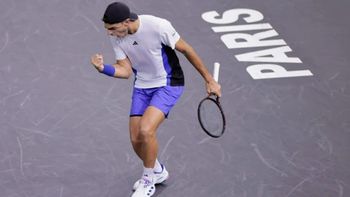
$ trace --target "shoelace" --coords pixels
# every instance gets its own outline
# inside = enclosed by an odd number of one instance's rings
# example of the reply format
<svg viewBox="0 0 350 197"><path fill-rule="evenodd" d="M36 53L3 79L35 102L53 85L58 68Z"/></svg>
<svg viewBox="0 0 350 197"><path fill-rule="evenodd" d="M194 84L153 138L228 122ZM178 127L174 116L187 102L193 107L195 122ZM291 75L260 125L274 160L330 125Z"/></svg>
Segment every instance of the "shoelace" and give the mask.
<svg viewBox="0 0 350 197"><path fill-rule="evenodd" d="M142 180L144 184L144 188L148 187L148 186L152 185L152 182L144 177L143 176Z"/></svg>

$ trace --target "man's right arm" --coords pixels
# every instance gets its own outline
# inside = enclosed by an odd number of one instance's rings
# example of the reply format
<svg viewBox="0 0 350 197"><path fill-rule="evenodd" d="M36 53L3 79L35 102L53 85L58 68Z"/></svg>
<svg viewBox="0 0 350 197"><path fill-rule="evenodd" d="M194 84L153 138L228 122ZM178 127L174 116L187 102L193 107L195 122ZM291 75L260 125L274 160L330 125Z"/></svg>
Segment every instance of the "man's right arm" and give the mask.
<svg viewBox="0 0 350 197"><path fill-rule="evenodd" d="M91 57L91 62L98 71L112 77L128 79L132 74L132 68L130 60L127 58L121 60L117 60L117 62L116 63L112 65L104 64L103 60L103 56L100 54L96 54Z"/></svg>
<svg viewBox="0 0 350 197"><path fill-rule="evenodd" d="M128 79L132 74L133 73L131 63L129 59L127 58L126 58L122 60L117 60L116 64L112 65L116 68L116 71L114 77Z"/></svg>

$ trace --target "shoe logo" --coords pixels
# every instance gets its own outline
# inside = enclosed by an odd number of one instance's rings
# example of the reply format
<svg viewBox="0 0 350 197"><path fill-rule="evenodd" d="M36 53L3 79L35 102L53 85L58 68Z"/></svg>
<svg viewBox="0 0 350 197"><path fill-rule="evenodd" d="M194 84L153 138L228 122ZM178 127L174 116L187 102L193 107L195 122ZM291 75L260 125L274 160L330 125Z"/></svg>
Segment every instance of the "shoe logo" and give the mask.
<svg viewBox="0 0 350 197"><path fill-rule="evenodd" d="M161 163L162 170L159 172L154 171L154 174L162 174L164 170L164 167Z"/></svg>
<svg viewBox="0 0 350 197"><path fill-rule="evenodd" d="M163 168L162 171L158 172L154 171L154 174L162 174L163 172Z"/></svg>
<svg viewBox="0 0 350 197"><path fill-rule="evenodd" d="M135 40L133 44L134 45L138 45L138 44Z"/></svg>

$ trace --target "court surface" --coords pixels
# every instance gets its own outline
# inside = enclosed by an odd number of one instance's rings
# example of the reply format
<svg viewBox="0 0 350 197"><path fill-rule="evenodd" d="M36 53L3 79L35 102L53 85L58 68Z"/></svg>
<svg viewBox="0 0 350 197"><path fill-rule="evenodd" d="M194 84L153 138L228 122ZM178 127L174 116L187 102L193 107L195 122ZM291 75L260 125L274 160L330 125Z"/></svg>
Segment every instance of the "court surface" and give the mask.
<svg viewBox="0 0 350 197"><path fill-rule="evenodd" d="M196 115L197 103L206 95L202 78L183 56L179 55L186 78L186 89L182 97L158 132L160 144L159 158L167 167L171 175L166 184L157 187L155 197L343 197L350 196L350 81L349 54L350 48L349 1L275 0L206 0L189 0L166 1L162 0L132 1L125 1L137 14L151 14L169 19L181 36L195 48L211 71L216 61L221 63L220 78L223 93L222 102L227 117L227 130L223 137L218 139L209 138L201 130ZM128 127L128 117L131 91L133 79L125 80L112 79L98 73L89 63L90 55L99 52L104 53L106 62L114 63L114 54L101 20L105 7L112 1L84 0L71 1L65 0L1 0L0 6L0 197L130 197L132 184L141 176L142 165L133 152L129 142ZM239 9L261 14L263 19L249 24L260 24L260 29L246 30L248 22L242 20L249 15L240 15L237 23L215 24L203 20L202 14L213 10L220 14L231 9ZM243 48L232 44L233 37L223 35L239 36L264 32L271 30L279 34L264 40L280 40L273 46L251 46ZM263 67L269 64L283 69L276 73L281 75L299 71L308 76L254 79L248 71L254 64ZM272 62L274 58L260 51L276 48L282 50L292 49L282 62ZM239 25L243 29L212 29L212 27ZM262 69L260 74L268 77L272 70Z"/></svg>

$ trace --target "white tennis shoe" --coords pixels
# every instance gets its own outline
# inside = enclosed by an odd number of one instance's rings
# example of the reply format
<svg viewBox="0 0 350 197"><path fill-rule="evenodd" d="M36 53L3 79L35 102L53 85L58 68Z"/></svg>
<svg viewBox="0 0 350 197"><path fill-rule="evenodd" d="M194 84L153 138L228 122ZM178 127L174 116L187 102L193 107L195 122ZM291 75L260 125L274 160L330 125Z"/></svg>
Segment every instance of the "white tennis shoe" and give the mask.
<svg viewBox="0 0 350 197"><path fill-rule="evenodd" d="M139 180L138 188L137 186L137 188L133 194L132 197L151 197L155 192L155 185L153 180L148 178L149 177L144 177Z"/></svg>
<svg viewBox="0 0 350 197"><path fill-rule="evenodd" d="M162 164L161 163L162 171L160 172L154 172L154 181L155 179L154 183L156 184L160 184L167 180L169 178L169 174L164 165ZM134 183L133 187L133 191L137 190L137 188L141 185L142 181L142 178L140 179Z"/></svg>

